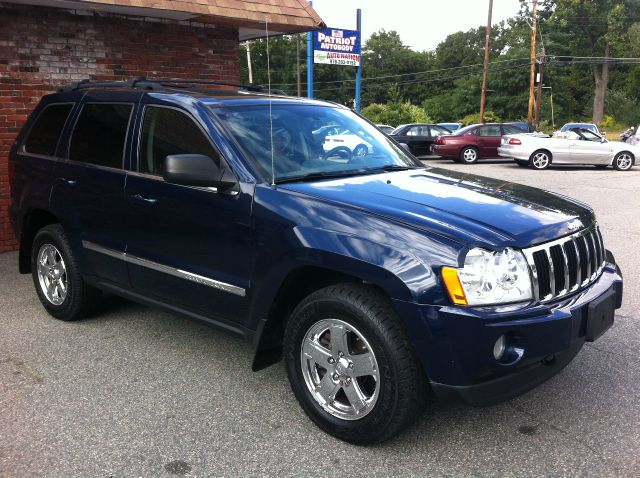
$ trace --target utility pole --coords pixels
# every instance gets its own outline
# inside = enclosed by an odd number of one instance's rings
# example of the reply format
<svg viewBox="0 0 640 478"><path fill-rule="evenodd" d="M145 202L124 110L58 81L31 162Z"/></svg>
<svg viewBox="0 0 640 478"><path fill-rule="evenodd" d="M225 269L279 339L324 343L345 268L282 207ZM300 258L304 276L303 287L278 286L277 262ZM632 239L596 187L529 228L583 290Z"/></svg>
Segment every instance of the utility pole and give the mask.
<svg viewBox="0 0 640 478"><path fill-rule="evenodd" d="M543 82L543 78L545 59L545 49L546 48L542 47L539 62L539 72L537 90L535 106L535 126L537 130L539 127L540 118L541 98Z"/></svg>
<svg viewBox="0 0 640 478"><path fill-rule="evenodd" d="M490 57L490 40L492 21L492 14L493 0L489 0L489 5L488 18L486 32L485 47L485 51L483 71L483 76L481 96L480 107L480 123L484 123L485 104L486 98L487 84L489 63Z"/></svg>
<svg viewBox="0 0 640 478"><path fill-rule="evenodd" d="M251 43L252 42L248 41L245 43L246 49L247 58L248 70L248 79L250 84L254 83L253 82L252 66L251 57Z"/></svg>
<svg viewBox="0 0 640 478"><path fill-rule="evenodd" d="M297 88L297 95L298 97L302 96L301 91L301 79L300 56L300 35L296 33L296 66Z"/></svg>
<svg viewBox="0 0 640 478"><path fill-rule="evenodd" d="M536 14L537 0L533 0L532 21L531 51L530 54L530 86L528 110L528 123L533 126L533 117L534 95L535 72L536 54L536 26L537 16Z"/></svg>

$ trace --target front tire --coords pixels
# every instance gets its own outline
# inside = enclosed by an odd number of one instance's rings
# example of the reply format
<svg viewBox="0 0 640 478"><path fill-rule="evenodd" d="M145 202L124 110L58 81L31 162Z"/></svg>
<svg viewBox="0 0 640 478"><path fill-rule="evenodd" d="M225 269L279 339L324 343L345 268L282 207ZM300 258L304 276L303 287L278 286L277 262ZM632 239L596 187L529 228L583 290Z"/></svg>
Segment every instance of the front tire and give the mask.
<svg viewBox="0 0 640 478"><path fill-rule="evenodd" d="M307 415L324 431L342 440L361 445L381 442L395 435L414 421L424 401L425 381L424 374L411 345L388 299L374 288L360 284L337 284L314 292L297 306L287 324L284 341L284 352L289 380L295 396Z"/></svg>
<svg viewBox="0 0 640 478"><path fill-rule="evenodd" d="M529 161L529 165L534 169L538 170L542 170L548 168L551 163L551 157L550 153L544 150L539 150L534 152L531 156Z"/></svg>
<svg viewBox="0 0 640 478"><path fill-rule="evenodd" d="M66 321L71 321L83 318L91 312L99 301L101 296L101 291L89 285L82 278L76 259L73 254L64 230L60 224L52 224L41 229L36 235L32 244L31 267L33 281L40 301L49 314L58 319Z"/></svg>
<svg viewBox="0 0 640 478"><path fill-rule="evenodd" d="M617 154L614 158L613 162L613 166L616 170L621 171L627 171L631 169L635 161L634 156L628 152L624 151Z"/></svg>
<svg viewBox="0 0 640 478"><path fill-rule="evenodd" d="M473 164L477 162L479 158L479 152L476 148L472 147L466 147L461 150L459 157L460 161L466 164Z"/></svg>

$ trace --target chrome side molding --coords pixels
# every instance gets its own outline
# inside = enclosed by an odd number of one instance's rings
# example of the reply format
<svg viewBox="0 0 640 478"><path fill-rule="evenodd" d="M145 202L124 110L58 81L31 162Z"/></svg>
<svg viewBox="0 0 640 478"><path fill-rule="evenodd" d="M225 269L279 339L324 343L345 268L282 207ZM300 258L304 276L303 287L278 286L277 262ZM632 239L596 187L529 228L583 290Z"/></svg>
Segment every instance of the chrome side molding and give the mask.
<svg viewBox="0 0 640 478"><path fill-rule="evenodd" d="M132 255L125 252L121 252L101 246L92 242L83 240L82 245L84 248L122 260L126 262L151 269L206 286L242 297L246 296L246 290L243 288L184 270L175 268Z"/></svg>

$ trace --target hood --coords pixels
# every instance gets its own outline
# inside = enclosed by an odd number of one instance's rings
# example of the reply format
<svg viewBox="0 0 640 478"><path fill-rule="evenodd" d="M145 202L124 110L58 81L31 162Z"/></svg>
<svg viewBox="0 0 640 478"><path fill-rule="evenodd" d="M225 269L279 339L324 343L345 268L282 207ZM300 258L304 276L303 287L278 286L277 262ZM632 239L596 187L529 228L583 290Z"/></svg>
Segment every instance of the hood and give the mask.
<svg viewBox="0 0 640 478"><path fill-rule="evenodd" d="M282 188L318 198L323 200L355 207L472 246L481 245L496 247L526 247L565 236L591 224L594 220L592 209L584 204L566 197L524 185L436 168L422 169L282 185Z"/></svg>

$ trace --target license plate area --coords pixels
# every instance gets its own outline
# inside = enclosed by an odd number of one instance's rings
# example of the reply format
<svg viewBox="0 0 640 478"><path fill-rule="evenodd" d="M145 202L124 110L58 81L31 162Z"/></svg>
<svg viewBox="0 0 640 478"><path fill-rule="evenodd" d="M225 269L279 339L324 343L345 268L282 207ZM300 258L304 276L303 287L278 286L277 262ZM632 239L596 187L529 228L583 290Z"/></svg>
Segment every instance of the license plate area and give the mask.
<svg viewBox="0 0 640 478"><path fill-rule="evenodd" d="M596 299L588 305L585 338L586 342L592 342L599 338L605 332L610 328L614 321L616 298L615 290L611 288L604 294Z"/></svg>

